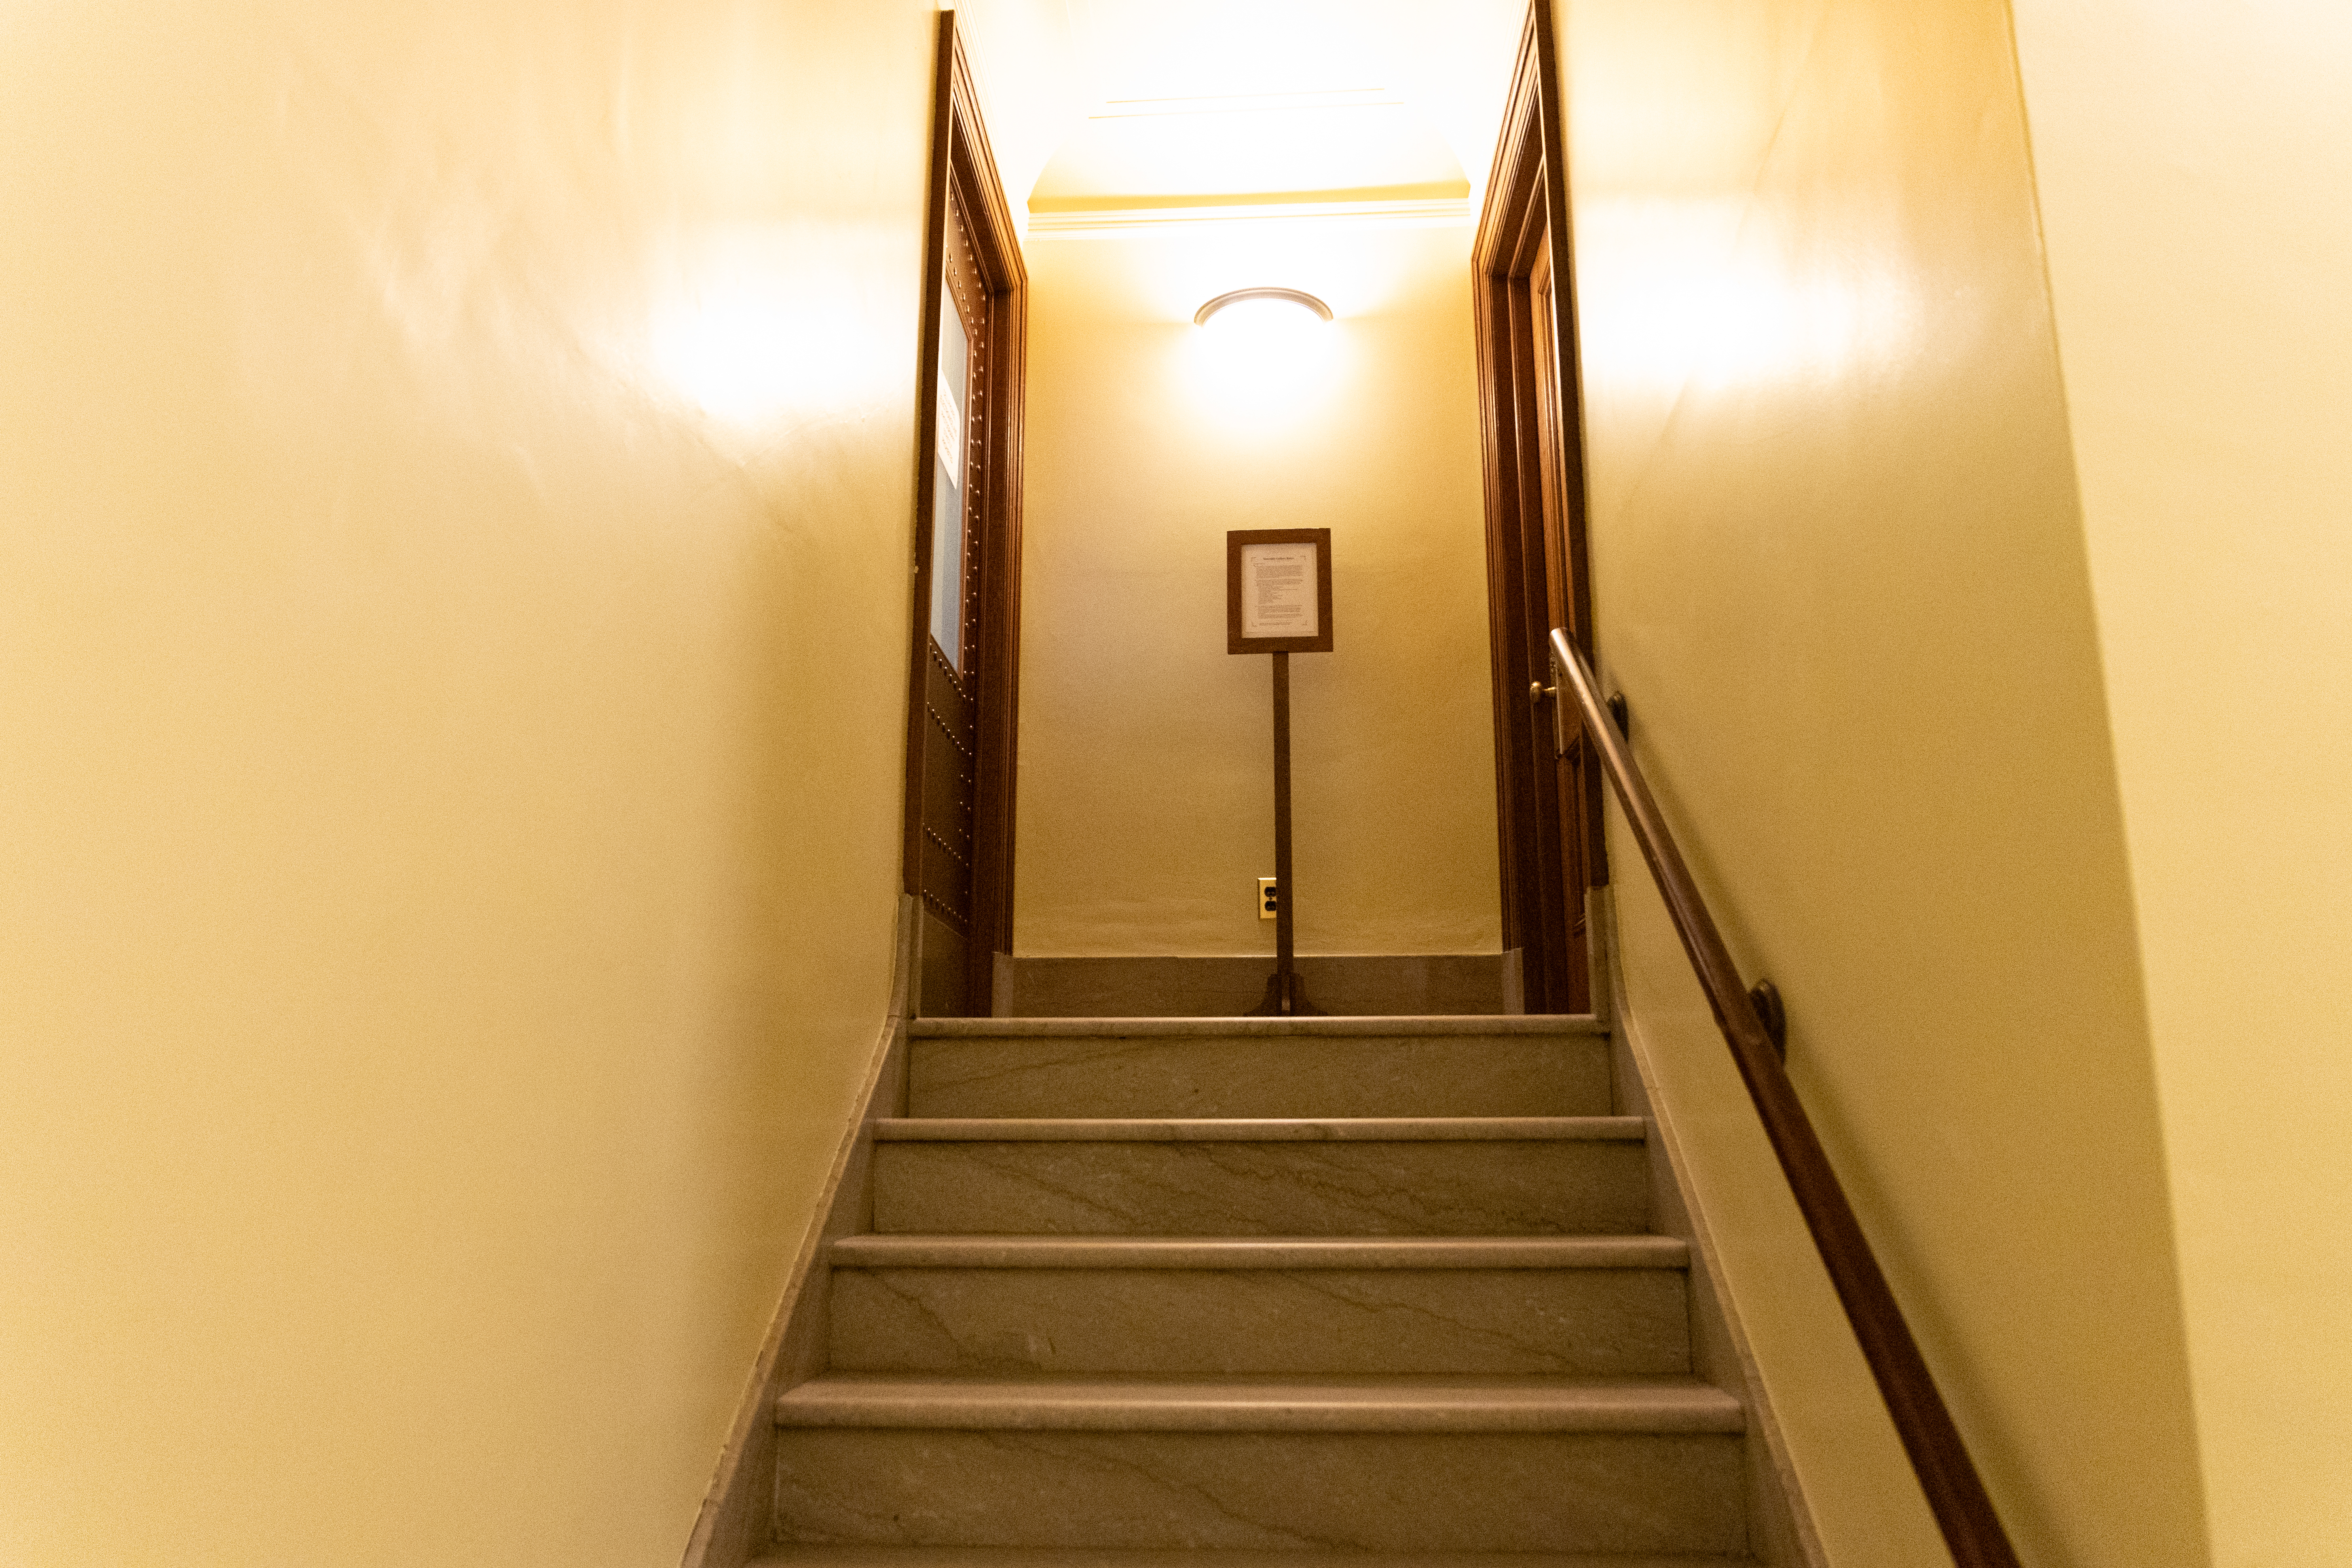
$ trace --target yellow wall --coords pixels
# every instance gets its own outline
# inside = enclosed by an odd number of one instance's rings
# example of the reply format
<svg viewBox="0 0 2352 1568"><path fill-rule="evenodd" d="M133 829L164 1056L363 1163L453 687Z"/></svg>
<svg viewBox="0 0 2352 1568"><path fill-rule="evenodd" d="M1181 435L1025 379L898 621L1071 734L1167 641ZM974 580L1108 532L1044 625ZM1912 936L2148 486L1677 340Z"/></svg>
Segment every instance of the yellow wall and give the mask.
<svg viewBox="0 0 2352 1568"><path fill-rule="evenodd" d="M1466 228L1374 228L1265 221L1033 240L1015 948L1029 954L1211 954L1271 952L1274 926L1255 915L1255 878L1272 874L1270 660L1224 652L1224 532L1236 528L1332 528L1335 651L1292 656L1299 946L1318 952L1496 952L1499 921L1479 460ZM1255 388L1209 381L1192 312L1217 292L1268 281L1309 289L1335 308L1322 382L1260 406L1244 405Z"/></svg>
<svg viewBox="0 0 2352 1568"><path fill-rule="evenodd" d="M2280 3L2219 8L2073 0L2016 0L2016 23L2145 955L2216 1564L2222 1568L2318 1568L2352 1555L2352 1348L2344 1305L2352 1295L2352 823L2346 813L2352 727L2352 317L2344 285L2352 269L2352 20L2340 7Z"/></svg>
<svg viewBox="0 0 2352 1568"><path fill-rule="evenodd" d="M2155 1082L2097 637L2006 11L1997 0L1924 6L1883 0L1563 0L1594 508L1592 552L1604 680L1630 696L1635 744L1747 973L1772 976L1791 1009L1791 1070L2028 1562L2119 1568L2206 1562L2197 1458ZM1641 862L1621 831L1612 839L1635 1022L1664 1062L1664 1099L1685 1121L1738 1298L1833 1562L1876 1565L1941 1558Z"/></svg>
<svg viewBox="0 0 2352 1568"><path fill-rule="evenodd" d="M0 33L0 863L7 867L0 959L0 1558L13 1564L646 1564L681 1550L885 1008L897 874L918 295L932 21L925 4L220 4L12 6Z"/></svg>

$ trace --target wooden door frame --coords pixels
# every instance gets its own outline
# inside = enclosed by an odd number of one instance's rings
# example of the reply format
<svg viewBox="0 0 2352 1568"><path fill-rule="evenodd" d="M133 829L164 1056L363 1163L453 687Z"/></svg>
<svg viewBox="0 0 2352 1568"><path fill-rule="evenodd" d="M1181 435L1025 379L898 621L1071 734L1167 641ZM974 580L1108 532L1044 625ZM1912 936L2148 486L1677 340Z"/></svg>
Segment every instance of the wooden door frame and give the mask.
<svg viewBox="0 0 2352 1568"><path fill-rule="evenodd" d="M1584 434L1558 53L1551 0L1531 0L1474 250L1474 287L1479 360L1504 946L1520 950L1523 994L1529 1013L1579 1010L1590 1005L1582 939L1584 889L1565 888L1559 834L1580 829L1561 820L1551 714L1529 698L1532 687L1550 684L1543 647L1548 627L1532 625L1530 573L1543 574L1541 473L1545 444L1538 376L1547 378L1563 426L1555 433L1567 560L1570 636L1591 660L1594 648L1586 532ZM1537 364L1529 276L1539 247L1549 237L1552 277L1549 362ZM1582 828L1590 883L1608 881L1596 769L1587 766Z"/></svg>
<svg viewBox="0 0 2352 1568"><path fill-rule="evenodd" d="M1020 607L1022 468L1027 279L1013 220L981 118L978 93L957 31L955 12L939 14L919 356L914 574L908 670L903 865L904 890L920 902L923 689L929 622L937 405L944 289L943 276L952 188L992 299L992 341L978 411L982 424L982 513L989 519L978 561L978 635L967 658L978 672L972 922L966 957L968 1009L984 1016L990 1010L994 953L1011 950Z"/></svg>

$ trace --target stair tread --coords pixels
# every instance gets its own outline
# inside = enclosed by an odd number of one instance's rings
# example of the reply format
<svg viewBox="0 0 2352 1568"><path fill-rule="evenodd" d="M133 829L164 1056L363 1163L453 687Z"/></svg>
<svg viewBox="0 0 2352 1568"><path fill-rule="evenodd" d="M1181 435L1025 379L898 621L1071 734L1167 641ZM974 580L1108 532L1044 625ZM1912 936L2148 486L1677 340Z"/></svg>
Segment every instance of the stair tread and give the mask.
<svg viewBox="0 0 2352 1568"><path fill-rule="evenodd" d="M1254 1551L1189 1548L1127 1549L792 1544L772 1546L746 1568L1756 1568L1747 1557L1520 1552L1381 1552L1331 1550Z"/></svg>
<svg viewBox="0 0 2352 1568"><path fill-rule="evenodd" d="M1661 1236L1325 1237L862 1234L839 1237L831 1246L829 1262L836 1268L1274 1269L1350 1268L1680 1268L1687 1266L1687 1245L1680 1238Z"/></svg>
<svg viewBox="0 0 2352 1568"><path fill-rule="evenodd" d="M826 1373L780 1396L775 1417L784 1426L1171 1431L1738 1433L1745 1429L1745 1412L1733 1395L1694 1378L1419 1377L1273 1378L949 1377L937 1374Z"/></svg>
<svg viewBox="0 0 2352 1568"><path fill-rule="evenodd" d="M930 1018L908 1020L910 1037L1012 1038L1062 1037L1262 1037L1390 1038L1411 1036L1486 1036L1591 1037L1609 1034L1609 1025L1589 1015L1437 1015L1385 1016L1365 1016L1300 1017L1131 1017Z"/></svg>
<svg viewBox="0 0 2352 1568"><path fill-rule="evenodd" d="M1643 1141L1647 1126L1639 1117L1574 1116L1570 1117L1294 1118L1218 1119L951 1118L879 1118L872 1124L875 1139L887 1142L1240 1142Z"/></svg>

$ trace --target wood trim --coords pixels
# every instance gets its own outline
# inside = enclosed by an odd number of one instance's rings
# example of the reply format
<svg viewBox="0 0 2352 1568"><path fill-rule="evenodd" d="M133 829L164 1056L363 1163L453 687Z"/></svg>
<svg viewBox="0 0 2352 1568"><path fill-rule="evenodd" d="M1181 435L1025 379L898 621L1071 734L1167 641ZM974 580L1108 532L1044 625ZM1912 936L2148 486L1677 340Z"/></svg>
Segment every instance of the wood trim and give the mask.
<svg viewBox="0 0 2352 1568"><path fill-rule="evenodd" d="M1532 884L1533 871L1517 847L1534 840L1536 800L1522 782L1534 767L1523 746L1518 708L1530 686L1530 662L1519 609L1526 597L1517 543L1522 467L1515 454L1517 399L1507 395L1514 360L1509 269L1496 259L1509 212L1528 205L1524 186L1535 171L1525 157L1528 107L1521 99L1533 89L1522 59L1506 115L1474 258L1474 302L1479 382L1496 756L1503 946L1525 949L1523 980L1528 997L1541 1005L1541 921Z"/></svg>
<svg viewBox="0 0 2352 1568"><path fill-rule="evenodd" d="M1558 79L1558 57L1551 0L1532 0L1531 23L1538 88L1535 96L1543 161L1542 190L1553 275L1551 339L1556 347L1556 363L1537 369L1554 382L1565 417L1559 445L1566 530L1571 556L1568 584L1572 639L1588 658L1595 658L1587 542L1589 500L1585 466L1586 435L1575 283L1573 235L1568 192L1563 104ZM1595 885L1605 885L1605 860L1596 859Z"/></svg>
<svg viewBox="0 0 2352 1568"><path fill-rule="evenodd" d="M980 1016L990 1014L995 953L1012 951L1017 760L1027 277L1011 210L978 113L977 92L960 50L957 55L957 179L979 257L994 295L994 352L989 370L989 394L995 405L986 425L987 503L990 518L981 567L982 623L978 731L980 764L975 826L974 931L969 954L971 1006ZM954 13L942 13L942 26L952 31Z"/></svg>
<svg viewBox="0 0 2352 1568"><path fill-rule="evenodd" d="M936 426L941 311L947 308L941 283L952 193L992 300L992 346L985 370L982 483L988 522L976 563L979 635L965 661L978 681L972 918L966 963L970 1010L988 1015L996 952L1010 950L1013 926L1019 652L1027 277L1013 216L981 117L979 95L950 11L939 16L919 357L914 586L903 859L904 890L920 897L922 680L931 583L928 544L934 500L931 454Z"/></svg>
<svg viewBox="0 0 2352 1568"><path fill-rule="evenodd" d="M1539 137L1532 133L1538 81L1528 64L1534 34L1531 20L1524 28L1474 251L1474 300L1478 356L1490 608L1489 620L1504 947L1522 949L1525 1004L1540 1011L1546 994L1544 960L1549 951L1537 865L1528 849L1538 837L1539 795L1528 785L1538 765L1528 748L1520 710L1532 680L1532 663L1523 625L1526 595L1521 552L1524 464L1518 452L1521 400L1517 395L1512 276L1540 166Z"/></svg>
<svg viewBox="0 0 2352 1568"><path fill-rule="evenodd" d="M1333 651L1333 570L1329 528L1228 531L1226 537L1227 631L1229 654L1265 654ZM1242 560L1246 546L1274 543L1311 543L1317 547L1318 626L1317 636L1297 637L1249 637L1244 635Z"/></svg>
<svg viewBox="0 0 2352 1568"><path fill-rule="evenodd" d="M1589 662L1599 658L1592 603L1589 545L1590 493L1586 466L1588 440L1571 211L1569 195L1566 104L1559 79L1559 58L1552 0L1531 0L1531 27L1535 40L1538 113L1544 153L1543 193L1551 243L1553 333L1559 362L1544 370L1555 378L1565 418L1559 443L1567 538L1570 557L1567 591L1570 637ZM1584 853L1590 887L1606 887L1610 876L1598 760L1582 769ZM1580 908L1583 889L1576 893Z"/></svg>
<svg viewBox="0 0 2352 1568"><path fill-rule="evenodd" d="M1547 683L1543 644L1552 617L1537 604L1549 577L1542 537L1547 403L1560 411L1557 443L1569 619L1581 647L1594 646L1587 562L1583 420L1556 51L1549 0L1534 0L1525 24L1473 254L1484 455L1503 945L1522 950L1526 1006L1556 1014L1589 1008L1592 993L1581 934L1585 889L1568 889L1562 833L1578 834L1588 883L1605 886L1608 874L1594 770L1579 767L1586 804L1575 822L1561 822L1559 759L1529 693ZM1549 242L1552 281L1548 334L1536 330L1538 297L1529 279ZM1537 345L1548 336L1550 358L1538 364Z"/></svg>
<svg viewBox="0 0 2352 1568"><path fill-rule="evenodd" d="M909 650L903 815L902 891L920 900L924 692L932 574L929 544L937 492L932 466L936 443L942 313L949 306L943 284L947 241L947 206L955 55L952 12L939 17L931 132L932 153L926 194L926 230L918 346L917 420L915 448L916 491L911 545L914 566Z"/></svg>

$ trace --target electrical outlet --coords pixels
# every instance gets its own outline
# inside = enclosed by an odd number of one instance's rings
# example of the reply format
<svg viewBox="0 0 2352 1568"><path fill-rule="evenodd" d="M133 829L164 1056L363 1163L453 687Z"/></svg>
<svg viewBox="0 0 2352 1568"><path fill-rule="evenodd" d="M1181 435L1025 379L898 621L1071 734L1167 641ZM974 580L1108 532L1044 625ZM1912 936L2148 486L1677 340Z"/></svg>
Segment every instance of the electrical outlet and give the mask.
<svg viewBox="0 0 2352 1568"><path fill-rule="evenodd" d="M1257 879L1259 918L1264 921L1272 921L1277 919L1278 908L1278 894L1276 879L1270 877L1262 877Z"/></svg>

